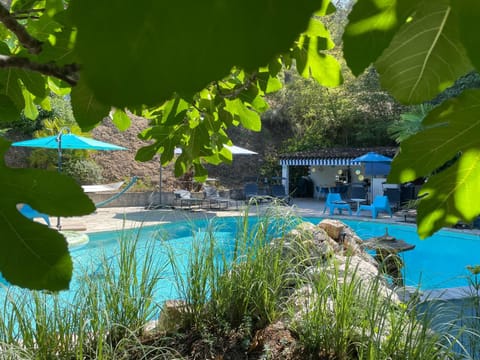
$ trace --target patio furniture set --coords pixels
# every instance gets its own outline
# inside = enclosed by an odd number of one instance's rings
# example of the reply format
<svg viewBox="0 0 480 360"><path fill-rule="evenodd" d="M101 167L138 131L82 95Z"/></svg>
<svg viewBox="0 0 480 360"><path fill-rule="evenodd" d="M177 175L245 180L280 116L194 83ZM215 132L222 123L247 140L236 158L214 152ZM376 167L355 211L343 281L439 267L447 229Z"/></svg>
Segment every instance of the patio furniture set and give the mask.
<svg viewBox="0 0 480 360"><path fill-rule="evenodd" d="M238 209L239 204L245 201L246 204L259 204L273 201L277 201L285 205L289 205L293 199L286 193L283 185L272 185L268 194L260 192L257 183L247 183L244 187L244 200L239 200L223 197L220 195L217 188L213 186L204 186L202 197L195 197L189 190L179 190L175 191L174 207L191 210L196 209L226 210L233 206Z"/></svg>
<svg viewBox="0 0 480 360"><path fill-rule="evenodd" d="M389 201L388 197L386 195L380 196L376 196L371 204L363 204L361 203L368 201L364 198L352 198L348 201L343 199L339 193L328 193L325 205L323 212L325 213L328 208L330 215L333 215L336 208L341 215L343 210L348 211L349 215L352 215L352 209L351 204L354 203L357 205L356 209L356 215L358 216L362 210L369 211L371 212L372 218L376 218L380 212L384 212L389 214L392 218L392 208Z"/></svg>

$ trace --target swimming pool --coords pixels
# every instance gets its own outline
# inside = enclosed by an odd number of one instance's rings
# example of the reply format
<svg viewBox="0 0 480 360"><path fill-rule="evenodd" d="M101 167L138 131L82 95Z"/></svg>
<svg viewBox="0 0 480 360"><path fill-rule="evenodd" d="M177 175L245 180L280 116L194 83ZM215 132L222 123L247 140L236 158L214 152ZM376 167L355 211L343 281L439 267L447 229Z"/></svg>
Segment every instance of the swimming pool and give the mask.
<svg viewBox="0 0 480 360"><path fill-rule="evenodd" d="M466 266L480 264L480 235L450 230L441 230L428 239L420 240L416 233L416 227L410 224L383 223L361 220L341 219L348 225L364 240L385 234L387 227L389 235L403 240L416 246L414 250L400 253L405 263L404 276L406 286L419 287L423 290L439 289L468 286ZM185 265L192 246L192 228L196 230L197 236L206 230L209 223L205 220L191 222L182 222L142 228L128 231L138 231L142 239L166 237L174 250L175 256L181 259L180 263ZM119 232L90 233L90 242L87 246L72 252L75 269L98 258L101 251L114 255L118 242ZM215 218L215 235L223 248L231 246L237 229L238 218ZM176 297L176 291L172 282L167 280L162 282L161 292L165 298ZM302 219L316 224L323 219L310 217ZM158 258L167 256L160 245ZM172 274L166 274L167 279Z"/></svg>
<svg viewBox="0 0 480 360"><path fill-rule="evenodd" d="M400 254L405 264L404 273L405 285L410 286L418 286L423 290L429 290L469 286L467 278L469 273L465 266L480 264L480 235L456 230L440 230L431 237L421 240L416 233L416 226L409 224L387 223L357 220L343 219L341 220L348 225L364 240L373 237L384 235L387 227L389 235L415 245L414 249ZM304 219L313 222L321 220L317 218Z"/></svg>

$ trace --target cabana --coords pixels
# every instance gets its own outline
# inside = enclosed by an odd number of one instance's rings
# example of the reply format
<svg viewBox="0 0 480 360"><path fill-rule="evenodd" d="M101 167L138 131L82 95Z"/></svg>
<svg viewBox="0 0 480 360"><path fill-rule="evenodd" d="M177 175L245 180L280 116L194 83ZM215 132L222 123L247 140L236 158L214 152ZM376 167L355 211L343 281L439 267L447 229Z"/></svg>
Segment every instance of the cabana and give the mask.
<svg viewBox="0 0 480 360"><path fill-rule="evenodd" d="M341 192L353 183L363 182L368 179L371 181L375 176L375 183L382 185L386 180L389 168L375 169L376 172L372 173L370 169L360 162L355 162L354 159L369 152L374 152L388 157L393 158L397 151L397 147L365 147L361 148L324 148L311 151L289 153L280 155L280 164L282 167L282 183L289 192L295 187L295 184L290 184L290 167L308 167L308 176L313 181L314 187L313 197L318 198L325 197L328 192L335 189L335 192Z"/></svg>

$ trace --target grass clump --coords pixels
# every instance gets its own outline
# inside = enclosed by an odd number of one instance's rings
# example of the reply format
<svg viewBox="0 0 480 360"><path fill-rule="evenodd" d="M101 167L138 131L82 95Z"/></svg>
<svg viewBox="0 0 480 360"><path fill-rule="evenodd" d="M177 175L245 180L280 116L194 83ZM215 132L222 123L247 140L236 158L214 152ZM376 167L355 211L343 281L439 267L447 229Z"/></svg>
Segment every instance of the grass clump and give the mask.
<svg viewBox="0 0 480 360"><path fill-rule="evenodd" d="M9 288L0 312L0 341L3 359L113 359L130 358L128 354L141 348L140 341L145 332L145 326L159 310L159 305L154 302L154 295L165 264L160 263L155 257L154 241L139 243L138 234L124 232L119 240L118 254L103 254L100 265L85 264L85 274L81 276L80 286L76 292L64 297L58 294L13 288ZM138 251L139 247L144 247L140 258ZM136 357L147 359L154 357ZM146 346L141 352L146 352Z"/></svg>

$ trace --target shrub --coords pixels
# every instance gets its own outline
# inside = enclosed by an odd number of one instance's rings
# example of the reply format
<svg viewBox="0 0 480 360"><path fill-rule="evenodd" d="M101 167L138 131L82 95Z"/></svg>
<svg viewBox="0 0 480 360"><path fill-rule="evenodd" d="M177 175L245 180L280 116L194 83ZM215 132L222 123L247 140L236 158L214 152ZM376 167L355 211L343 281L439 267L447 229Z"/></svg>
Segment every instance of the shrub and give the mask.
<svg viewBox="0 0 480 360"><path fill-rule="evenodd" d="M92 160L88 159L69 159L64 163L62 168L62 172L69 175L75 179L79 184L95 184L103 182L102 168Z"/></svg>

